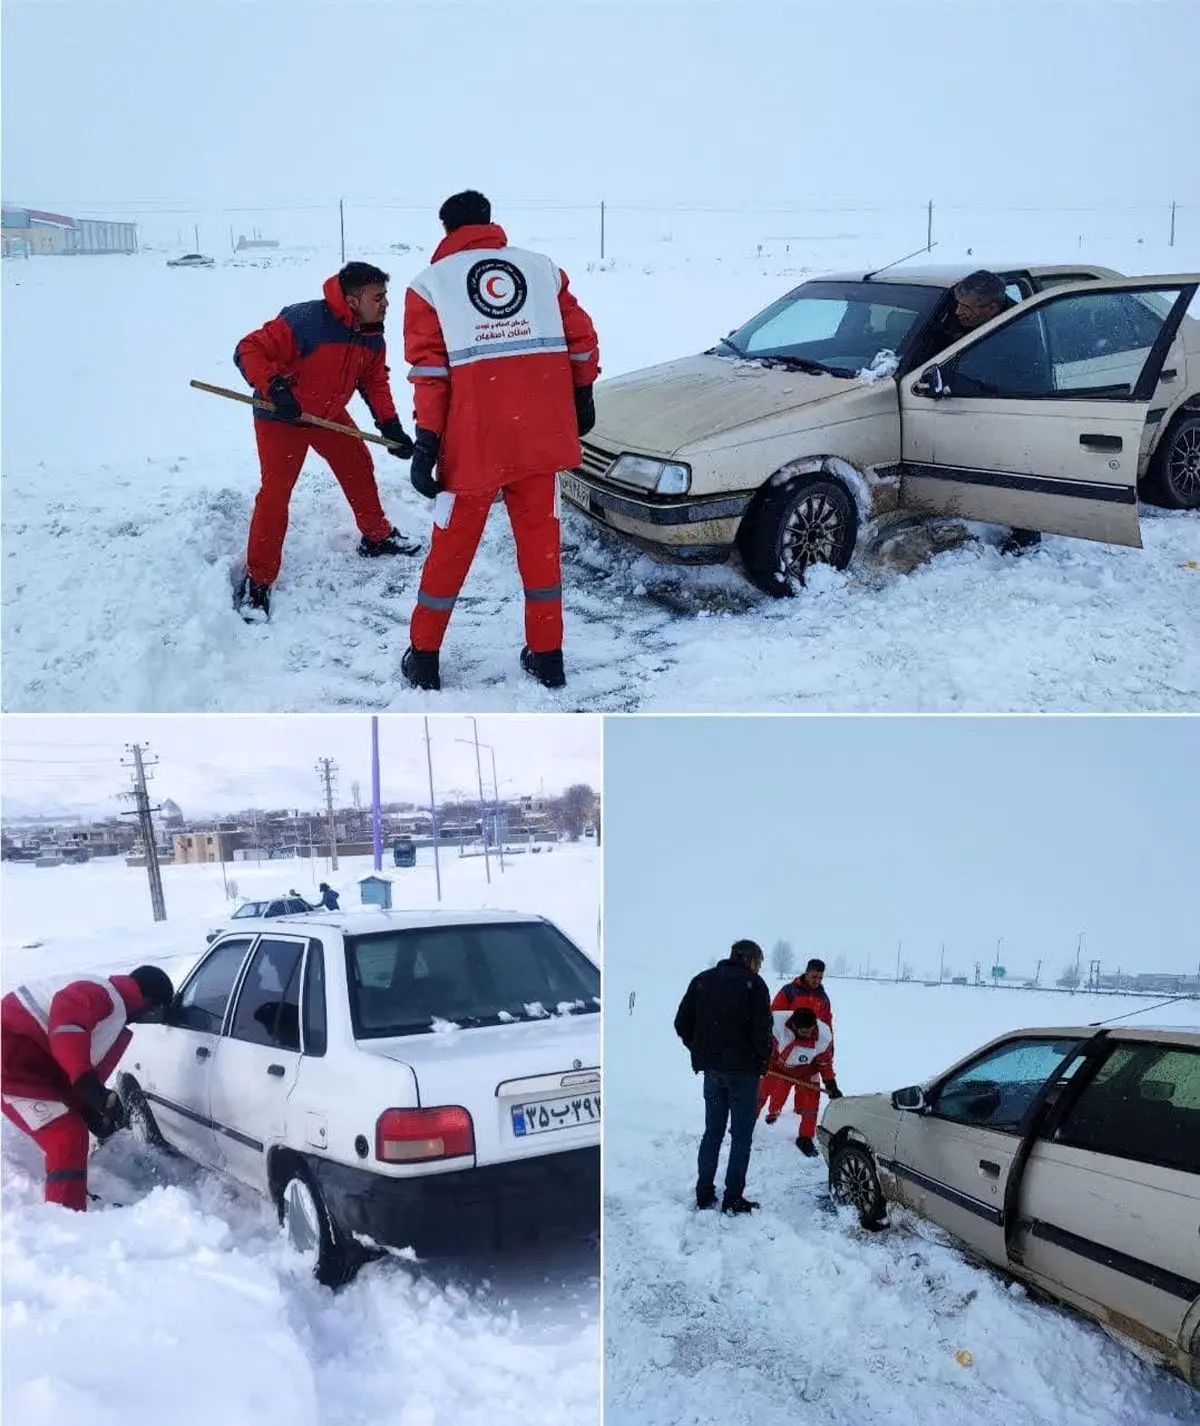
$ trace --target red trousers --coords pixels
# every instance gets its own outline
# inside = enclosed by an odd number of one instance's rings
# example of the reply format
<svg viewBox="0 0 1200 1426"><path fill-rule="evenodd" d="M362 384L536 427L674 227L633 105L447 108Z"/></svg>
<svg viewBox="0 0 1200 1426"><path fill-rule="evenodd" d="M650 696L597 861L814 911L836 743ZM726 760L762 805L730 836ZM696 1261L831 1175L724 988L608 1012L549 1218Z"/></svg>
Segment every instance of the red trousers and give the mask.
<svg viewBox="0 0 1200 1426"><path fill-rule="evenodd" d="M524 587L526 643L533 652L550 652L562 648L561 548L556 474L525 477L501 488L516 545L517 563ZM486 492L439 496L439 502L453 500L449 516L442 525L435 506L435 525L410 626L410 643L420 652L439 650L455 604L483 534L495 494Z"/></svg>
<svg viewBox="0 0 1200 1426"><path fill-rule="evenodd" d="M261 486L256 499L248 538L247 569L254 583L270 586L278 578L287 528L290 497L310 447L328 463L348 501L361 534L371 540L383 540L393 528L381 505L371 455L363 441L319 429L273 421L256 420L254 424L261 471ZM332 418L340 424L355 425L344 411Z"/></svg>
<svg viewBox="0 0 1200 1426"><path fill-rule="evenodd" d="M25 1099L5 1094L0 1101L0 1108L8 1119L39 1146L45 1157L45 1201L81 1211L87 1208L87 1164L89 1141L87 1125L79 1114L69 1109L37 1128L45 1113L52 1112L60 1106L62 1101Z"/></svg>
<svg viewBox="0 0 1200 1426"><path fill-rule="evenodd" d="M803 1084L769 1074L760 1081L758 1112L767 1104L770 1115L778 1115L784 1110L788 1096L789 1090L793 1091L793 1108L800 1117L800 1135L812 1139L815 1135L819 1115L820 1089L819 1083Z"/></svg>

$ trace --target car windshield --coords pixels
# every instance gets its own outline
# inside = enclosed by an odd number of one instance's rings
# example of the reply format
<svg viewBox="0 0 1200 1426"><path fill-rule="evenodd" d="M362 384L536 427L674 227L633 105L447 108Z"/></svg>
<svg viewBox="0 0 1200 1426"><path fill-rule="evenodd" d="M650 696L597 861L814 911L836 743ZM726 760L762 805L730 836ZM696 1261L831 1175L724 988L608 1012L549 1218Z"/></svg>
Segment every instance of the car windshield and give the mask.
<svg viewBox="0 0 1200 1426"><path fill-rule="evenodd" d="M248 902L238 909L233 915L232 919L260 917L265 915L267 902Z"/></svg>
<svg viewBox="0 0 1200 1426"><path fill-rule="evenodd" d="M390 1037L599 1013L600 971L566 937L545 922L441 926L346 938L346 955L353 1024L357 1038Z"/></svg>
<svg viewBox="0 0 1200 1426"><path fill-rule="evenodd" d="M847 378L887 368L887 353L902 362L906 350L945 295L941 288L929 285L822 281L807 283L785 295L722 341L716 350L720 353L777 365Z"/></svg>

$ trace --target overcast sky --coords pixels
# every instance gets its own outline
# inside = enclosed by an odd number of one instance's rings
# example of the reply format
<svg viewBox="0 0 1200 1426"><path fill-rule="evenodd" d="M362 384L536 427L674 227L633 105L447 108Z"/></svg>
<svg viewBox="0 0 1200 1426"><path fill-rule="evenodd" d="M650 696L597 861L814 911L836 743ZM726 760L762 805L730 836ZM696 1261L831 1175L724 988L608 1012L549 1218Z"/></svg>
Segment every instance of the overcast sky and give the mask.
<svg viewBox="0 0 1200 1426"><path fill-rule="evenodd" d="M945 941L948 966L971 976L977 958L987 975L998 938L1009 973L1033 973L1038 957L1053 980L1074 957L1078 932L1085 931L1083 967L1095 955L1105 969L1195 971L1200 958L1200 889L1196 855L1200 781L1200 718L1037 718L609 719L605 749L606 964L610 972L647 957L677 967L680 985L744 936L769 947L779 938L791 940L799 957L846 955L852 968L869 955L875 968L894 973L897 940L918 974L938 968L939 941Z"/></svg>
<svg viewBox="0 0 1200 1426"><path fill-rule="evenodd" d="M433 205L455 188L480 185L500 201L766 203L1042 204L1198 202L1200 167L1193 162L1200 125L1200 5L1194 0L970 0L845 0L818 6L783 0L582 0L407 3L403 0L170 0L4 0L3 193L11 201L75 209L181 201L202 206L334 203L339 195Z"/></svg>
<svg viewBox="0 0 1200 1426"><path fill-rule="evenodd" d="M0 787L6 816L77 808L89 814L117 812L130 806L115 796L129 787L129 774L120 765L128 743L147 743L158 760L153 785L155 800L173 798L187 815L260 806L313 809L323 802L316 759L330 756L338 762L342 805L350 804L352 782L360 782L363 805L371 805L370 717L346 715L323 716L287 715L125 716L5 716L0 754ZM558 791L577 781L601 786L601 719L582 715L484 716L478 720L479 740L494 749L501 796ZM381 793L383 801L429 801L424 726L420 716L380 716ZM478 796L474 748L457 741L474 736L471 718L447 715L429 718L436 793L443 800L457 791L471 799ZM491 790L491 753L481 753L486 789Z"/></svg>

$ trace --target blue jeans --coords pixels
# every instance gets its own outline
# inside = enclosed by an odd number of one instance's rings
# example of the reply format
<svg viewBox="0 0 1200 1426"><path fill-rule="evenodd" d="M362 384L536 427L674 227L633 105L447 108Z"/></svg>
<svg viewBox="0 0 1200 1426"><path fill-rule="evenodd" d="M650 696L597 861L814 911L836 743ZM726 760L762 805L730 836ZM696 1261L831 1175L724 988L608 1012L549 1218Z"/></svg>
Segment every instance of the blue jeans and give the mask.
<svg viewBox="0 0 1200 1426"><path fill-rule="evenodd" d="M752 1074L704 1071L705 1130L698 1154L697 1195L705 1195L714 1190L720 1150L728 1125L732 1134L724 1188L726 1200L741 1197L744 1191L757 1112L757 1101L760 1077Z"/></svg>

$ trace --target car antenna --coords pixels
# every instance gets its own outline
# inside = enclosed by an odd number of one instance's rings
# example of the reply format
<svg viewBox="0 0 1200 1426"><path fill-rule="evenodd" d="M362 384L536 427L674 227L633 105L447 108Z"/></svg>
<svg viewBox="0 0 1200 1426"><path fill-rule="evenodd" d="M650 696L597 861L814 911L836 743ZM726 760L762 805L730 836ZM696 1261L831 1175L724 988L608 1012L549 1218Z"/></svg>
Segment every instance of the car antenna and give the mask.
<svg viewBox="0 0 1200 1426"><path fill-rule="evenodd" d="M1089 1028L1094 1028L1122 1020L1183 1001L1196 998L1190 994L1184 994L1129 1012L1124 1015L1116 1016L1104 1021L1089 1023Z"/></svg>
<svg viewBox="0 0 1200 1426"><path fill-rule="evenodd" d="M862 281L869 281L882 272L908 261L912 258L930 250L938 245L936 241L884 266L864 274Z"/></svg>

